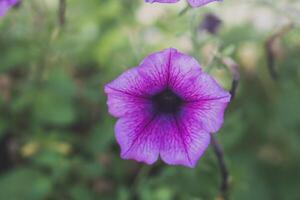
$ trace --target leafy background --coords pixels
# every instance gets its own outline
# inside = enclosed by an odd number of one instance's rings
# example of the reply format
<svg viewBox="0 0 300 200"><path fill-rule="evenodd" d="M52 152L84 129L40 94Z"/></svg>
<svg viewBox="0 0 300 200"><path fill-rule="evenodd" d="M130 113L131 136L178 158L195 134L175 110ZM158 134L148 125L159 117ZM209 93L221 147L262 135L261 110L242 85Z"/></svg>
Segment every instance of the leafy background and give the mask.
<svg viewBox="0 0 300 200"><path fill-rule="evenodd" d="M232 58L239 65L240 79L236 97L232 102L226 112L224 125L217 136L224 149L226 162L230 172L230 199L239 200L300 200L300 105L300 31L299 24L300 6L297 0L270 1L266 0L228 0L197 9L188 9L181 13L187 4L183 1L175 5L146 4L141 0L68 0L66 8L66 22L61 26L58 19L58 0L25 0L0 20L0 200L71 199L77 200L102 199L123 200L130 199L153 200L201 200L220 199L219 190L220 175L216 159L211 146L206 152L195 169L165 165L161 161L151 167L131 161L119 159L119 148L115 142L113 129L115 120L107 114L106 98L103 92L103 85L129 67L136 66L148 53L172 46L194 56L200 61L204 69L210 72L223 87L229 90L231 86L231 78L229 69L213 56ZM273 81L268 71L266 47L266 41L288 24L293 24L293 28L276 38L272 44L272 55L279 78ZM217 35L212 35L198 29L206 13L216 13L223 22Z"/></svg>

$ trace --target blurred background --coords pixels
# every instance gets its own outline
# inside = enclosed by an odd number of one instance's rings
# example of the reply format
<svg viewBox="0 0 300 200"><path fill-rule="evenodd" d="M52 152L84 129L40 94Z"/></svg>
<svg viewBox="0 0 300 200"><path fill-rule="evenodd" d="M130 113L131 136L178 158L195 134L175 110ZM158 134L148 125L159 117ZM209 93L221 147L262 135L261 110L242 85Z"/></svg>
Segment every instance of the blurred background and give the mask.
<svg viewBox="0 0 300 200"><path fill-rule="evenodd" d="M238 86L235 97L226 111L224 124L217 137L223 148L230 175L229 180L230 200L300 200L300 89L300 2L296 0L227 0L196 9L188 8L185 1L170 5L146 4L141 0L69 0L65 1L53 0L24 0L8 12L6 16L0 18L0 200L92 200L96 199L119 200L139 199L144 200L222 200L219 195L220 173L213 149L209 147L194 169L166 165L161 162L151 166L119 158L119 148L114 138L114 119L108 115L103 85L128 68L136 66L147 54L169 47L174 47L197 58L205 71L209 72L226 90L231 90L233 81Z"/></svg>

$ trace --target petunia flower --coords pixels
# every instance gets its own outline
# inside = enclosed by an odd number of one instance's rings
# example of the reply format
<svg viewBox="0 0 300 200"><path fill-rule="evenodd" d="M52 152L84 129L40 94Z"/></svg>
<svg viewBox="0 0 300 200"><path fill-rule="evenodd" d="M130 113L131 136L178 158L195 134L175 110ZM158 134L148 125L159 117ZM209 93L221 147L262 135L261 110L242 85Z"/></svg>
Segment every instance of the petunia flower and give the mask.
<svg viewBox="0 0 300 200"><path fill-rule="evenodd" d="M203 6L211 2L218 1L223 1L221 0L187 0L189 4L193 7L198 7ZM145 0L145 2L150 3L156 3L154 2L163 3L175 3L179 1L180 0Z"/></svg>
<svg viewBox="0 0 300 200"><path fill-rule="evenodd" d="M209 13L210 14L206 14L203 21L200 25L199 28L200 30L204 30L211 34L217 34L218 31L222 23L222 20L217 16L215 14Z"/></svg>
<svg viewBox="0 0 300 200"><path fill-rule="evenodd" d="M109 113L118 119L115 126L115 135L118 143L121 149L121 157L124 159L132 159L149 164L153 164L159 157L166 163L172 165L182 165L190 167L194 167L201 156L210 143L210 133L214 133L219 130L223 122L223 115L226 107L230 100L230 94L222 89L213 78L201 70L200 66L195 59L172 48L168 48L160 52L154 53L148 56L141 62L139 66L126 71L117 78L105 86L105 92L108 97L107 103L109 109Z"/></svg>
<svg viewBox="0 0 300 200"><path fill-rule="evenodd" d="M18 3L18 0L0 0L0 17L5 15L8 10L17 3Z"/></svg>

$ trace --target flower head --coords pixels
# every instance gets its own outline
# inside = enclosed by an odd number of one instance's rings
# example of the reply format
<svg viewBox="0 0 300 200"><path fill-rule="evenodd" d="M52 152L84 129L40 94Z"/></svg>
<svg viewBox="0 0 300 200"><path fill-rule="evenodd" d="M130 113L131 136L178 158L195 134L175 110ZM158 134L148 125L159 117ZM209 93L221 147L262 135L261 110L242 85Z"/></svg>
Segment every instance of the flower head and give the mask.
<svg viewBox="0 0 300 200"><path fill-rule="evenodd" d="M6 12L19 1L17 0L0 0L0 17L5 15Z"/></svg>
<svg viewBox="0 0 300 200"><path fill-rule="evenodd" d="M218 1L223 1L221 0L187 0L189 4L193 7L198 7L203 6L211 2ZM159 3L175 3L179 1L180 0L145 0L145 2L152 3L158 2Z"/></svg>
<svg viewBox="0 0 300 200"><path fill-rule="evenodd" d="M220 26L222 23L221 19L217 16L215 14L209 13L210 14L206 14L203 21L200 25L199 28L200 30L204 30L211 34L216 34L218 31L220 27Z"/></svg>
<svg viewBox="0 0 300 200"><path fill-rule="evenodd" d="M126 71L117 78L105 86L105 91L108 97L107 102L110 114L115 117L119 118L115 126L115 136L121 148L121 157L124 159L133 159L150 164L154 163L160 155L162 160L168 164L175 165L182 165L190 167L194 167L197 161L210 143L210 133L214 133L219 130L223 122L223 117L224 111L230 99L230 94L222 89L212 77L202 71L198 63L194 58L179 52L176 49L171 48L155 53L148 56L141 62L139 66Z"/></svg>

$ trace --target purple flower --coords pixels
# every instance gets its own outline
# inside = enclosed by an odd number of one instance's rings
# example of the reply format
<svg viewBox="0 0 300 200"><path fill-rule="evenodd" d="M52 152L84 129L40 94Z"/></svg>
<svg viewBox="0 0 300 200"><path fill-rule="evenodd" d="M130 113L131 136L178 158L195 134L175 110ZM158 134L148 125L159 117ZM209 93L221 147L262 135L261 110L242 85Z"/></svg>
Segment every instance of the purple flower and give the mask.
<svg viewBox="0 0 300 200"><path fill-rule="evenodd" d="M210 142L210 133L214 133L219 130L223 122L223 117L224 111L230 99L230 94L222 89L212 77L202 71L197 61L193 58L177 51L176 49L171 48L150 55L145 58L138 67L133 68L126 71L117 78L105 86L105 91L108 96L107 102L110 114L115 117L119 118L115 126L115 136L121 148L121 157L124 159L133 159L150 164L154 163L160 155L162 160L168 164L175 165L182 165L190 167L194 167L197 161L208 146Z"/></svg>
<svg viewBox="0 0 300 200"><path fill-rule="evenodd" d="M207 4L211 2L218 1L223 1L221 0L187 0L189 4L193 7L199 7ZM152 3L158 2L159 3L175 3L179 1L180 0L145 0L145 2Z"/></svg>
<svg viewBox="0 0 300 200"><path fill-rule="evenodd" d="M6 12L19 1L17 0L0 0L0 17L5 15Z"/></svg>
<svg viewBox="0 0 300 200"><path fill-rule="evenodd" d="M210 13L205 15L204 19L199 28L201 30L205 30L211 34L216 34L218 31L220 27L220 26L222 23L221 19L217 16L214 14Z"/></svg>

